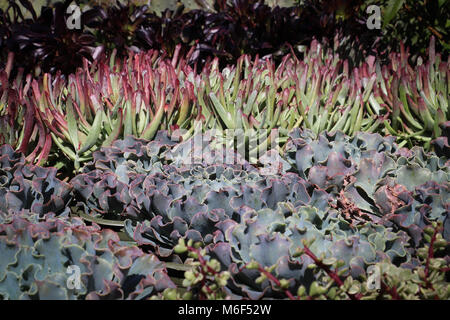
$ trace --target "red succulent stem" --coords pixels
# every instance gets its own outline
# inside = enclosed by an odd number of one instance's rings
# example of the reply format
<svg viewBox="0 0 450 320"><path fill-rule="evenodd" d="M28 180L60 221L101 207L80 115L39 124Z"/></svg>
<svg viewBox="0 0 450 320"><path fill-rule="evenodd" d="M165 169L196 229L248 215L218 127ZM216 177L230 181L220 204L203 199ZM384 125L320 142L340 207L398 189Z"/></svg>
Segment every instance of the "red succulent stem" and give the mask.
<svg viewBox="0 0 450 320"><path fill-rule="evenodd" d="M258 264L258 271L262 273L270 280L280 287L281 287L281 285L280 281L269 272L263 268ZM290 291L286 289L284 289L284 293L288 296L290 300L298 300L299 298L294 297ZM242 272L250 263L251 262L247 263L240 268L239 267L238 272Z"/></svg>
<svg viewBox="0 0 450 320"><path fill-rule="evenodd" d="M397 290L395 286L391 288L386 285L383 281L380 281L381 287L383 291L391 295L393 300L399 300L401 299L397 292Z"/></svg>
<svg viewBox="0 0 450 320"><path fill-rule="evenodd" d="M205 288L209 294L213 294L214 293L206 284L206 274L204 270L206 268L208 272L212 273L215 277L218 273L214 269L207 265L207 263L203 256L201 255L200 250L190 246L187 246L187 249L192 252L196 253L201 266L200 271L202 275L201 286ZM203 296L203 294L200 289L200 293L202 297L202 299L206 299L206 296Z"/></svg>
<svg viewBox="0 0 450 320"><path fill-rule="evenodd" d="M308 246L304 245L303 251L313 260L316 265L327 273L333 281L337 283L340 287L344 285L344 283L340 278L337 273L331 270L330 270L329 266L326 265L322 263L308 247ZM349 297L353 300L360 300L360 299L362 295L360 294L353 294L347 293Z"/></svg>
<svg viewBox="0 0 450 320"><path fill-rule="evenodd" d="M434 252L433 247L436 240L437 232L438 234L438 229L436 228L431 239L429 248L428 249L428 254L427 258L424 273L425 271L425 280L427 287L428 288L432 288L432 286L428 279L429 273L429 267L430 261L433 257L434 256Z"/></svg>
<svg viewBox="0 0 450 320"><path fill-rule="evenodd" d="M281 284L279 280L269 272L263 268L258 264L258 271L264 274L269 280L274 282L277 286L281 287ZM287 289L283 289L283 291L287 296L290 300L298 300L297 298L293 296L291 292Z"/></svg>
<svg viewBox="0 0 450 320"><path fill-rule="evenodd" d="M337 274L336 272L331 271L329 267L321 262L314 254L305 244L303 249L306 255L307 254L312 260L313 258L314 263L326 272L339 286L343 286L344 284L343 282Z"/></svg>
<svg viewBox="0 0 450 320"><path fill-rule="evenodd" d="M429 274L429 267L430 261L434 256L434 244L436 240L437 236L437 235L441 228L437 227L434 231L433 235L430 242L430 246L429 246L427 259L424 272L425 274L425 278L426 288L433 290L434 290L434 288L431 282L430 282L428 278ZM436 300L437 299L439 297L435 296ZM450 269L450 268L446 268L449 269Z"/></svg>

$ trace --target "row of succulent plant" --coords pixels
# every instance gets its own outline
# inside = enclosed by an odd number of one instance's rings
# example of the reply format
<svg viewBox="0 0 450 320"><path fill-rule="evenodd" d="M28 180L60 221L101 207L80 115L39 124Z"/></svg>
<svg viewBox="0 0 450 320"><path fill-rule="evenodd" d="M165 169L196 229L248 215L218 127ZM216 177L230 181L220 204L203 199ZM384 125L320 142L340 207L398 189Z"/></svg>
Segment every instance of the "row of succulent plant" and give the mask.
<svg viewBox="0 0 450 320"><path fill-rule="evenodd" d="M157 140L146 144L130 137L94 154L94 162L86 166L71 182L82 210L92 215L122 220L126 231L140 245L148 246L161 257L172 256L178 240L197 241L209 246L209 254L221 263L232 275L228 288L234 295L255 298L280 296L279 292L272 292L270 281L258 283L259 272L240 268L255 259L264 269L276 265L273 271L278 278L291 279L289 289L303 285L308 288L316 280L307 266L313 261L293 258L301 241L308 241L311 252L323 259L341 259L341 269L348 269L352 277L359 277L370 264L388 259L394 264L417 265L416 250L423 242L423 229L434 221L443 224L442 234L447 241L450 234L448 193L449 183L447 158L426 154L419 147L409 150L396 146L392 137L384 138L376 134L361 133L352 138L341 133L316 135L311 131L296 131L292 133L286 147L284 171L294 172L271 176L264 175L244 161L243 165L209 164L205 161L189 166L183 166L179 153L170 152L176 146L166 137L159 135Z"/></svg>
<svg viewBox="0 0 450 320"><path fill-rule="evenodd" d="M183 144L174 145L165 132L161 132L155 140L150 142L129 137L122 141L117 141L110 147L106 147L95 153L93 162L86 165L81 173L71 180L79 210L92 216L116 220L130 219L125 227L139 244L152 246L162 255L169 255L180 237L210 243L217 228L215 223L228 219L239 220L239 209L242 205L251 203L257 209L266 207L275 208L277 203L287 198L293 202L310 202L307 192L308 184L294 174L281 177L260 175L258 170L244 161L240 164L215 163L210 159L216 155L205 146L202 154L209 155L202 162L184 165L181 159L188 154L185 150L175 148ZM141 222L137 227L134 222Z"/></svg>
<svg viewBox="0 0 450 320"><path fill-rule="evenodd" d="M51 213L42 218L30 210L22 210L6 217L0 225L0 250L2 257L0 264L0 296L4 299L39 299L43 300L52 299L64 300L81 299L143 299L169 288L175 287L167 274L164 264L151 254L145 254L138 247L121 244L118 235L111 230L101 229L98 225L86 226L80 218L56 217Z"/></svg>
<svg viewBox="0 0 450 320"><path fill-rule="evenodd" d="M285 157L292 168L287 169L296 171L301 177L333 194L338 200L338 204L350 218L353 214L360 218L374 216L389 218L408 230L417 242L418 227L423 228L427 220L444 222L446 226L443 233L448 240L450 235L448 227L449 200L449 160L446 156L439 157L432 153L425 153L422 148L416 147L411 149L399 148L392 137L384 138L377 134L361 133L354 137L346 136L339 132L334 134L323 133L317 136L307 131L294 130L285 148Z"/></svg>
<svg viewBox="0 0 450 320"><path fill-rule="evenodd" d="M450 286L448 281L449 263L449 242L442 238L442 224L434 224L424 229L426 239L423 245L417 251L416 263L398 266L388 259L383 259L370 265L366 272L354 277L347 268L342 268L346 263L340 259L319 257L312 252L309 241L303 241L296 251L294 257L302 262L311 261L303 270L307 284L291 285L297 281L293 276L299 271L294 268L289 269L286 265L293 266L293 261L277 261L285 264L267 266L268 259L262 259L260 254L253 255L251 261L238 267L233 263L229 263L230 254L225 253L225 257L215 255L224 253L214 247L211 254L198 243L180 241L176 248L177 253L186 252L193 261L189 270L185 271L183 283L185 287L170 288L159 294L152 296L152 299L178 300L183 299L235 299L239 297L231 288L237 288L234 284L240 283L240 288L245 288L246 298L262 296L259 290L250 291L249 287L265 288L264 297L269 292L276 295L279 299L302 300L321 300L325 299L340 300L363 300L386 299L399 300L438 299L447 300L450 296ZM228 287L226 280L234 285ZM266 245L267 241L257 245ZM225 260L225 266L220 267Z"/></svg>
<svg viewBox="0 0 450 320"><path fill-rule="evenodd" d="M153 142L130 136L94 153L94 160L83 167L82 172L67 184L54 177L55 170L26 164L24 157L8 146L2 146L2 192L7 200L2 212L2 227L6 228L22 214L31 211L35 218L28 229L39 230L38 217L49 213L55 223L63 223L69 205L73 214L81 212L83 216L118 220L138 245L147 247L158 256L180 260L177 244L180 240L200 242L227 273L214 286L228 282L223 288L232 297L279 298L287 292L294 293L300 287L310 290L323 280L310 268L316 257L327 262L340 261L336 272L344 271L353 278L363 276L369 265L385 261L394 268L410 268L418 265L418 249L427 239L426 228L433 223L441 223L442 241L448 241L450 233L448 193L448 159L427 153L416 147L411 150L397 147L392 137L383 138L377 134L361 133L352 138L340 132L332 134L324 133L317 136L310 130L295 130L286 144L284 168L276 175L265 175L244 160L231 164L214 162L224 155L204 145L206 157L194 164L183 163L190 147L190 140L177 144L164 132L159 132ZM261 278L261 269L284 281L281 293L267 276ZM310 255L298 255L302 244L307 244ZM14 281L8 278L8 288L21 279L18 275ZM245 268L257 262L258 269ZM449 262L446 255L440 263ZM61 220L53 217L58 212ZM197 283L191 276L191 285ZM8 234L15 235L15 229Z"/></svg>
<svg viewBox="0 0 450 320"><path fill-rule="evenodd" d="M228 1L218 0L152 1L144 5L128 1L105 2L106 6L97 1L83 1L76 3L81 7L79 28L71 28L64 22L73 20L73 11L67 9L71 1L53 2L51 7L34 8L33 3L27 0L18 2L9 0L7 5L0 7L0 16L2 23L0 30L0 55L6 61L7 52L14 53L16 62L13 67L14 74L21 66L29 72L55 72L59 69L66 73L74 72L84 58L95 60L116 50L120 56L125 56L129 50L136 51L152 49L162 50L170 55L174 54L176 45L181 43L183 55L194 49L188 63L201 65L213 57L221 56L221 66L235 62L242 53L264 56L271 55L279 62L286 52L292 49L298 54L297 47L308 42L313 38L329 40L334 50L357 64L371 54L387 60L388 51L398 50L400 41L406 42L413 52L414 59L424 54L431 35L437 37L439 50L448 56L447 23L448 9L444 1L398 1L392 0L356 1L298 1L298 6L293 6L292 0L289 7L271 7L267 1L255 0L240 0ZM366 24L372 19L367 9L373 4L382 9L382 25L374 30ZM274 1L278 4L286 1Z"/></svg>
<svg viewBox="0 0 450 320"><path fill-rule="evenodd" d="M145 139L152 139L158 130L168 130L173 133L180 129L184 138L192 136L198 123L204 130L217 129L219 134L225 134L227 130L240 130L246 135L257 134L261 140L255 147L260 148L271 142L268 133L275 128L280 136L279 143L286 142L288 132L297 127L311 129L316 133L341 130L350 136L359 131L396 135L401 146L423 145L426 150L435 149L440 152L446 152L445 132L449 117L449 61L441 61L440 55L435 53L433 40L430 44L428 60L413 67L409 64L407 51L391 55L391 64L382 67L373 57L351 71L346 60L341 60L314 41L301 61L287 54L278 67L270 60L241 56L236 64L220 70L218 58L207 64L200 75L187 65L186 59L177 55L170 61L154 51L144 54L133 55L123 61L112 56L110 62L89 65L85 59L84 68L68 76L46 74L39 80L19 73L15 81L9 84L7 71L1 72L0 111L2 125L0 141L10 144L27 155L27 159L43 164L57 152L63 152L77 170L82 163L92 159L92 152L130 134Z"/></svg>
<svg viewBox="0 0 450 320"><path fill-rule="evenodd" d="M67 0L55 3L49 7L42 7L39 15L29 0L20 1L22 6L15 1L9 0L9 6L0 12L2 23L0 30L0 55L6 57L7 51L15 54L14 73L21 67L33 73L62 71L67 74L75 71L82 63L83 58L94 60L99 59L103 53L110 54L116 49L118 55L125 56L129 50L136 51L153 49L162 50L171 56L177 44L181 44L183 54L187 54L192 48L193 52L189 63L200 65L215 56L221 56L224 64L234 62L242 53L279 56L288 51L290 45L294 47L304 41L311 41L313 34L320 29L319 17L311 10L305 13L298 7L270 7L260 0L212 1L212 5L203 5L216 10L185 10L183 5L168 8L160 13L153 10L159 11L158 2L153 1L149 5L124 4L118 1L105 6L80 4L80 24L76 29L65 22L74 20L73 10L67 10L73 2Z"/></svg>

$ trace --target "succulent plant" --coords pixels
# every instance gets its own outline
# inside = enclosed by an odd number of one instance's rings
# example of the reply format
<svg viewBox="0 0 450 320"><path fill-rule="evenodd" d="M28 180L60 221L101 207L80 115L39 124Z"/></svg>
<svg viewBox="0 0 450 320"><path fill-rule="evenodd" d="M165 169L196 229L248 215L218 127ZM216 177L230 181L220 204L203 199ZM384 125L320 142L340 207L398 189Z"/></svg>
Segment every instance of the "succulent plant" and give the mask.
<svg viewBox="0 0 450 320"><path fill-rule="evenodd" d="M427 46L432 36L436 37L437 43L437 48L443 55L448 57L450 46L448 28L448 18L450 11L445 1L422 1L404 0L400 1L388 0L376 0L372 3L382 7L383 17L381 35L379 44L390 51L399 50L399 44L398 39L402 39L410 50L411 54L410 60L415 61L426 53Z"/></svg>
<svg viewBox="0 0 450 320"><path fill-rule="evenodd" d="M294 130L291 135L292 139L286 144L285 153L287 160L304 179L338 196L338 206L349 214L357 212L360 216L363 213L391 220L400 226L408 229L418 245L421 238L421 229L431 221L445 222L443 233L447 239L450 231L448 227L449 213L448 195L449 189L449 181L448 160L444 157L438 157L433 153L425 153L422 148L415 147L410 150L397 147L392 136L384 138L378 135L359 133L352 138L341 133L330 134L324 133L316 136L310 131Z"/></svg>
<svg viewBox="0 0 450 320"><path fill-rule="evenodd" d="M425 241L414 253L415 259L414 263L405 263L399 266L386 259L371 266L366 275L360 278L353 278L349 275L343 279L333 270L339 263L318 259L306 246L303 251L314 260L316 265L313 269L317 272L327 273L323 279L322 286L317 283L311 286L308 297L305 287L299 287L298 294L300 299L308 298L317 299L351 299L371 300L378 299L407 300L428 299L443 300L448 299L450 292L450 284L448 280L449 264L449 243L442 236L442 223L433 223L424 229L425 235Z"/></svg>
<svg viewBox="0 0 450 320"><path fill-rule="evenodd" d="M288 199L298 203L310 198L302 181L294 176L280 178L264 179L248 175L243 171L234 171L225 169L221 166L215 166L199 171L203 177L198 176L193 178L180 180L180 185L185 185L187 190L182 190L180 197L176 198L171 194L164 195L166 201L163 206L154 210L155 217L143 221L135 227L128 221L125 227L129 234L140 244L156 246L159 254L164 255L172 252L171 248L180 237L197 241L207 244L217 240L218 233L217 223L229 219L241 221L240 208L249 206L259 208L273 207L280 201ZM155 192L154 201L158 199L159 194ZM187 187L190 183L193 187ZM214 180L210 179L214 176Z"/></svg>
<svg viewBox="0 0 450 320"><path fill-rule="evenodd" d="M21 5L31 14L32 18L26 19L19 6L15 5L11 5L5 13L6 18L10 16L9 11L13 10L15 16L14 20L7 20L7 26L10 31L10 36L7 41L7 50L15 53L15 63L29 72L38 75L42 72L48 72L55 73L59 70L66 74L75 71L78 66L81 66L84 58L91 59L99 54L101 47L96 46L94 35L89 31L78 28L72 28L66 23L69 15L67 10L71 2L67 0L55 3L53 7L47 6L42 7L38 16L31 2L27 0L21 1ZM87 22L87 16L81 13L83 24ZM17 65L13 72L16 72L19 67ZM8 1L13 4L16 1ZM23 18L18 19L16 15Z"/></svg>
<svg viewBox="0 0 450 320"><path fill-rule="evenodd" d="M73 186L78 208L92 216L120 220L130 219L124 227L138 243L152 245L162 255L169 255L180 237L208 243L213 240L217 222L227 219L239 220L239 209L245 205L256 209L267 208L275 208L279 201L290 201L296 205L310 203L311 199L309 184L295 174L280 176L261 175L257 169L248 164L205 163L212 160L208 158L203 162L183 165L181 159L186 152L178 149L183 143L174 145L164 132L160 132L155 141L148 142L131 137L114 142L113 146L103 148L94 154L94 161L83 168L83 172L70 181Z"/></svg>
<svg viewBox="0 0 450 320"><path fill-rule="evenodd" d="M30 105L25 108L30 112L34 112L46 127L46 135L52 138L53 142L74 164L76 170L84 162L92 159L92 152L104 145L109 145L115 140L131 134L151 140L159 129L184 128L188 126L191 117L196 115L194 94L192 84L183 81L184 73L192 72L182 60L179 65L176 58L171 61L158 56L158 51L152 51L141 55L131 56L124 62L112 57L109 65L103 63L98 66L94 75L92 71L93 66L86 64L74 74L69 75L67 81L65 76L45 74L39 81L33 79Z"/></svg>
<svg viewBox="0 0 450 320"><path fill-rule="evenodd" d="M39 68L39 61L44 72L56 73L58 64L66 75L82 65L82 57L92 60L98 59L102 51L110 55L115 49L118 56L126 56L129 50L137 51L155 49L168 53L171 57L177 54L176 45L181 44L181 52L184 56L191 51L190 64L201 66L215 56L221 56L223 66L234 62L243 52L254 55L272 55L278 58L298 43L311 40L314 33L314 25L319 26L319 18L312 16L302 20L301 9L295 6L272 8L261 1L251 0L239 0L229 4L225 1L215 1L208 4L203 1L202 7L215 8L216 12L201 10L184 10L184 6L174 2L164 10L156 3L151 2L150 6L116 1L106 6L95 5L81 12L81 23L79 29L70 29L65 22L68 15L66 11L71 2L67 0L43 7L38 15L31 2L27 0L21 1L23 7L10 0L10 6L0 13L5 23L0 30L2 55L9 50L17 56L14 72L22 65L29 72ZM7 46L2 44L8 34ZM24 19L27 12L30 18ZM26 55L31 50L32 55Z"/></svg>
<svg viewBox="0 0 450 320"><path fill-rule="evenodd" d="M450 97L449 78L450 80L450 56L446 62L440 53L435 51L435 38L431 37L426 63L421 57L414 68L408 63L408 53L402 45L400 53L390 53L391 62L388 66L384 66L377 71L377 85L374 90L375 100L383 101L392 113L389 119L384 120L385 132L397 136L411 147L415 144L414 140L421 142L427 150L432 140L441 136L440 125L448 121L450 113L449 105Z"/></svg>
<svg viewBox="0 0 450 320"><path fill-rule="evenodd" d="M322 188L330 188L337 193L344 186L346 182L344 178L348 175L354 174L357 169L357 165L365 158L373 158L375 154L381 154L385 152L391 154L397 152L397 145L394 144L394 137L391 136L383 137L378 134L372 134L363 132L359 132L353 137L346 135L340 131L330 133L326 131L318 134L316 134L310 130L304 130L296 128L289 135L290 138L283 149L284 156L288 162L301 177L308 180Z"/></svg>
<svg viewBox="0 0 450 320"><path fill-rule="evenodd" d="M313 206L303 206L295 207L289 203L279 203L275 211L268 208L257 210L245 208L240 223L229 220L220 223L221 230L224 234L224 240L208 246L211 257L220 261L225 268L230 271L233 280L228 287L232 293L253 299L264 297L280 298L283 294L274 288L272 283L266 278L256 281L260 274L257 270L245 268L246 265L257 262L262 268L267 268L278 279L284 279L288 281L287 289L293 292L302 285L308 289L317 278L309 267L314 261L306 255L296 256L297 250L302 248L304 243L310 243L309 249L322 260L341 260L339 271L347 270L349 275L356 277L362 275L369 264L386 259L397 262L409 261L410 255L407 249L409 238L404 231L394 232L389 228L369 222L354 226L341 217L338 211L329 207L326 199L322 199Z"/></svg>
<svg viewBox="0 0 450 320"><path fill-rule="evenodd" d="M188 269L184 273L184 278L182 281L182 285L175 289L171 288L166 289L162 294L156 295L150 299L179 300L184 299L190 300L194 299L203 300L207 299L211 300L230 299L229 295L226 294L225 289L230 275L228 271L222 271L220 263L214 259L210 259L205 249L201 247L201 243L195 243L190 239L186 245L185 239L180 239L175 247L175 251L179 254L186 253L192 261L189 262Z"/></svg>
<svg viewBox="0 0 450 320"><path fill-rule="evenodd" d="M45 128L41 120L36 114L32 104L33 102L28 96L32 79L30 73L24 78L23 70L20 70L15 78L7 79L10 77L13 58L14 54L9 54L6 69L0 71L0 138L0 144L9 144L18 150L25 154L27 162L31 162L39 164L43 164L50 153L51 137L46 134Z"/></svg>
<svg viewBox="0 0 450 320"><path fill-rule="evenodd" d="M168 277L164 265L153 255L144 253L136 247L121 244L118 235L110 230L101 230L97 225L87 226L78 218L56 217L50 213L42 219L31 213L23 211L0 224L0 251L2 255L0 275L0 297L7 299L142 299L163 290L175 286ZM71 282L69 275L72 268L80 271L79 285Z"/></svg>
<svg viewBox="0 0 450 320"><path fill-rule="evenodd" d="M68 213L67 205L71 199L71 193L72 187L66 182L61 181L56 177L57 171L55 168L47 168L26 164L24 156L20 153L13 150L11 146L3 144L0 148L0 197L3 199L0 204L0 213L7 215L17 213L24 209L40 215L52 212L56 214Z"/></svg>
<svg viewBox="0 0 450 320"><path fill-rule="evenodd" d="M253 250L243 247L227 252L228 244L220 243L203 248L200 243L194 243L191 239L187 244L181 239L174 249L179 253L188 252L189 260L183 267L186 271L182 283L179 287L166 289L163 293L150 297L154 299L233 299L260 299L321 300L327 299L338 300L371 300L390 299L394 300L441 299L449 299L448 267L449 263L449 243L441 236L442 226L441 222L425 227L425 242L411 254L411 260L400 264L402 259L392 259L383 254L377 255L378 262L369 263L366 270L357 269L358 276L349 272L345 260L316 254L312 251L321 251L314 245L315 240L308 241L304 238L289 261L286 257L277 260L281 263L267 266L274 256L280 251L287 251L283 245L276 246L282 240L276 235L269 236L271 245L278 250L256 250L260 246L268 246L267 241L259 241L252 245ZM358 252L358 246L363 246L366 241L378 248L383 247L382 237L387 236L385 250L390 257L400 254L401 245L405 245L405 234L401 232L395 235L388 230L367 223L351 230L370 237L362 236L363 241L355 242L355 235L346 240L345 250L332 250L333 254L341 257L366 253L363 257L373 256L373 252L367 255L367 249ZM258 216L252 211L247 226L252 231L259 230L252 235L264 239L261 230L271 230L275 233L289 235L277 219L271 225L264 221L258 225ZM252 257L265 258L260 261L255 260L237 267L238 255L247 250ZM295 268L294 262L299 260L308 265L306 269ZM314 227L307 230L316 230L321 221L315 217ZM311 208L303 207L308 218L303 221L309 221ZM301 281L296 281L295 277L301 277L304 270L307 274ZM264 293L251 289L256 287L265 289ZM246 285L247 276L255 278ZM346 234L347 224L340 224ZM299 228L303 235L307 234L306 229ZM236 230L244 226L240 225L233 232L233 237L237 234ZM353 257L352 264L359 260ZM284 212L290 211L285 206ZM262 214L267 218L267 211ZM357 249L352 252L349 247ZM231 226L227 222L225 228ZM339 239L338 248L342 244ZM237 224L231 224L234 229ZM394 247L388 246L394 242ZM280 204L280 208L287 204ZM286 268L286 259L289 264ZM319 236L320 241L325 240Z"/></svg>
<svg viewBox="0 0 450 320"><path fill-rule="evenodd" d="M215 60L203 70L202 85L197 92L204 117L209 120L205 125L209 128L213 127L222 130L229 129L264 130L278 129L283 143L291 129L298 127L307 128L319 133L325 130L332 131L341 130L351 135L358 131L372 132L380 126L385 112L381 106L373 106L369 99L376 79L374 60L370 60L352 71L349 70L348 61L340 59L338 55L334 55L317 41L312 41L302 60L290 55L284 56L281 63L276 67L272 60L256 58L252 61L247 55L239 58L235 66L231 66L219 71L219 62Z"/></svg>

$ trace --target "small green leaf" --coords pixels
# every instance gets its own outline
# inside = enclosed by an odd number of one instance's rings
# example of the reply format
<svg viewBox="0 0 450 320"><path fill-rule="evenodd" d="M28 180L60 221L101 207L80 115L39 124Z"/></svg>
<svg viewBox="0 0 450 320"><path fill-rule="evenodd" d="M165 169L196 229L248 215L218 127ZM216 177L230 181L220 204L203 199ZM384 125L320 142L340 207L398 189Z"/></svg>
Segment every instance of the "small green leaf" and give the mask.
<svg viewBox="0 0 450 320"><path fill-rule="evenodd" d="M359 293L360 289L360 288L359 284L355 283L353 283L348 292L349 294L354 295L358 293Z"/></svg>
<svg viewBox="0 0 450 320"><path fill-rule="evenodd" d="M403 6L404 0L390 0L388 4L383 13L383 25L384 27L388 25L389 23L395 16L401 7Z"/></svg>
<svg viewBox="0 0 450 320"><path fill-rule="evenodd" d="M322 263L328 266L330 266L334 265L337 261L337 259L333 257L328 258L324 259L323 258Z"/></svg>
<svg viewBox="0 0 450 320"><path fill-rule="evenodd" d="M306 288L302 285L298 288L297 293L297 294L300 298L301 297L306 295Z"/></svg>
<svg viewBox="0 0 450 320"><path fill-rule="evenodd" d="M317 296L325 293L326 291L326 289L320 286L319 285L315 280L311 285L310 288L310 296Z"/></svg>
<svg viewBox="0 0 450 320"><path fill-rule="evenodd" d="M284 289L288 289L290 284L289 280L285 279L280 279L282 280L279 280L281 288Z"/></svg>
<svg viewBox="0 0 450 320"><path fill-rule="evenodd" d="M167 288L169 289L164 290L163 295L165 299L170 300L176 300L177 298L177 293L176 289L171 288Z"/></svg>
<svg viewBox="0 0 450 320"><path fill-rule="evenodd" d="M255 261L252 261L246 265L246 268L249 269L257 269L259 268L259 264Z"/></svg>
<svg viewBox="0 0 450 320"><path fill-rule="evenodd" d="M261 274L255 281L256 284L260 284L268 278L263 274Z"/></svg>
<svg viewBox="0 0 450 320"><path fill-rule="evenodd" d="M103 142L102 146L110 146L114 140L115 140L119 137L120 133L122 130L123 117L123 113L122 109L119 109L118 112L118 118L113 126L113 130L112 131L105 141Z"/></svg>

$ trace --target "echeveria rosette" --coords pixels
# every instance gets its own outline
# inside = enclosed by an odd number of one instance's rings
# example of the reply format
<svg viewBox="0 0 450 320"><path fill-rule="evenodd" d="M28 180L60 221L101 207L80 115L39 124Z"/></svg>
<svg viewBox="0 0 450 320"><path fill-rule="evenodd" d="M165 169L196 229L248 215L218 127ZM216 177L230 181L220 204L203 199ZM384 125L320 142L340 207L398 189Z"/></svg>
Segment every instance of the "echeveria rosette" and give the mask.
<svg viewBox="0 0 450 320"><path fill-rule="evenodd" d="M159 141L145 142L128 136L125 140L116 141L113 146L94 153L94 161L85 167L82 174L77 175L72 181L79 206L85 212L95 216L118 220L130 219L126 222L125 229L141 245L152 245L157 253L163 256L170 255L179 238L183 237L208 244L212 242L218 229L214 226L219 222L228 219L240 221L239 210L244 205L255 209L268 208L274 209L280 201L290 201L296 206L310 203L311 185L292 172L281 176L260 175L258 169L244 161L240 164L212 164L221 154L209 148L208 144L203 144L203 162L193 158L194 164L186 163L186 157L194 156L191 143L192 139L176 145L165 143L162 149Z"/></svg>
<svg viewBox="0 0 450 320"><path fill-rule="evenodd" d="M421 229L431 221L447 221L449 213L448 191L449 185L449 178L448 159L444 157L439 157L432 153L425 153L422 148L416 147L409 149L397 147L392 136L383 137L379 135L359 132L353 137L346 136L341 132L330 134L326 132L316 135L308 130L295 129L291 134L286 146L285 157L289 163L299 175L316 185L339 197L344 197L348 204L362 212L367 213L372 217L382 217L386 220L391 219L402 228L406 228L416 243L421 239ZM425 192L429 195L425 197L419 196ZM445 230L443 234L448 235L450 230Z"/></svg>
<svg viewBox="0 0 450 320"><path fill-rule="evenodd" d="M21 153L14 151L10 145L4 145L0 147L0 198L3 199L0 203L0 213L4 215L13 214L22 210L30 210L41 215L52 212L57 214L68 213L67 205L71 199L71 191L72 187L67 183L56 178L57 172L56 168L45 168L25 163L25 158Z"/></svg>
<svg viewBox="0 0 450 320"><path fill-rule="evenodd" d="M183 201L192 196L196 202L202 203L207 199L211 200L209 208L213 209L217 207L224 208L230 213L230 206L215 204L224 196L229 198L240 193L239 186L254 181L256 184L259 178L263 184L263 178L254 173L248 173L243 170L237 170L221 165L205 167L201 166L194 166L190 168L179 169L173 166L167 165L163 167L165 173L159 172L148 174L138 173L133 169L128 170L124 165L119 165L123 170L114 172L110 170L95 170L76 176L72 181L76 195L81 204L93 215L98 214L114 219L130 218L136 220L150 219L159 214L166 214L172 201L183 199Z"/></svg>
<svg viewBox="0 0 450 320"><path fill-rule="evenodd" d="M168 288L175 287L166 273L165 266L153 255L144 253L135 246L122 245L117 234L109 229L101 230L97 225L87 226L78 218L62 218L49 214L39 219L36 214L23 211L10 218L8 222L0 224L0 250L2 257L0 264L0 296L4 299L71 299L142 299ZM72 289L67 285L70 274L68 266L77 266L80 271L80 286Z"/></svg>
<svg viewBox="0 0 450 320"><path fill-rule="evenodd" d="M150 200L152 213L154 217L143 220L134 226L131 220L127 221L125 228L139 245L152 245L158 253L163 256L170 255L179 238L191 239L206 244L217 241L218 232L217 223L230 219L237 221L241 220L241 209L245 207L258 209L265 208L275 208L280 201L291 201L293 205L300 205L315 201L309 196L308 189L309 185L296 175L291 174L280 177L263 177L253 174L217 165L204 168L197 168L195 172L185 176L177 175L177 179L161 180L152 183L148 188L154 188ZM149 175L144 182L144 190L152 178ZM178 181L177 185L172 181Z"/></svg>
<svg viewBox="0 0 450 320"><path fill-rule="evenodd" d="M425 153L422 148L414 147L410 150L401 148L394 154L377 154L370 158L361 159L358 169L350 179L350 183L345 188L345 195L359 207L363 210L393 221L402 228L406 228L417 246L422 236L422 229L432 221L440 221L448 225L449 214L449 200L450 174L445 157L438 157L432 153ZM449 236L450 229L446 226L443 232L445 238Z"/></svg>
<svg viewBox="0 0 450 320"><path fill-rule="evenodd" d="M164 171L159 155L168 147L174 144L168 137L167 132L160 131L152 142L129 136L122 140L116 140L110 147L103 147L98 151L94 152L92 161L85 165L82 169L82 173L72 179L71 183L74 187L75 199L79 201L75 205L84 212L94 216L100 216L106 218L123 220L124 216L142 219L150 214L148 195L144 195L141 186L143 181L147 175L159 174ZM133 196L137 199L134 203L130 203Z"/></svg>
<svg viewBox="0 0 450 320"><path fill-rule="evenodd" d="M303 246L302 241L312 242L309 248L316 256L324 258L335 258L344 262L342 269L347 269L349 274L355 278L364 274L368 265L387 259L398 264L410 261L410 255L407 249L409 238L405 232L395 232L389 228L368 222L355 227L341 217L337 211L327 206L328 200L320 197L316 207L308 206L302 206L295 208L290 203L279 203L276 210L268 209L254 210L247 207L240 209L244 211L241 223L230 220L220 223L220 228L224 235L224 240L209 246L211 257L219 260L225 268L231 272L232 278L228 287L232 293L253 299L266 298L280 298L284 294L272 287L268 279L259 284L254 281L261 275L257 270L249 270L242 267L252 261L256 261L262 268L276 266L272 272L279 279L287 279L290 283L289 289L294 293L301 284L308 288L312 282L319 279L319 274L313 272L307 267L314 262L306 255L295 257L297 250Z"/></svg>
<svg viewBox="0 0 450 320"><path fill-rule="evenodd" d="M340 189L344 184L344 178L354 173L357 165L362 158L371 158L375 153L388 152L395 152L397 149L392 136L384 137L377 134L372 134L359 132L353 137L348 136L340 131L333 133L324 132L317 135L309 129L302 130L296 127L289 135L289 139L284 150L285 157L288 162L301 177L310 181L322 188L326 188L335 191Z"/></svg>
<svg viewBox="0 0 450 320"><path fill-rule="evenodd" d="M166 131L158 131L154 139L150 141L134 137L130 135L123 139L115 140L110 147L104 147L93 153L93 161L87 164L83 167L82 172L89 172L95 169L114 172L119 175L126 170L134 171L137 173L150 173L157 172L155 167L161 162L162 154L177 143L171 140Z"/></svg>

